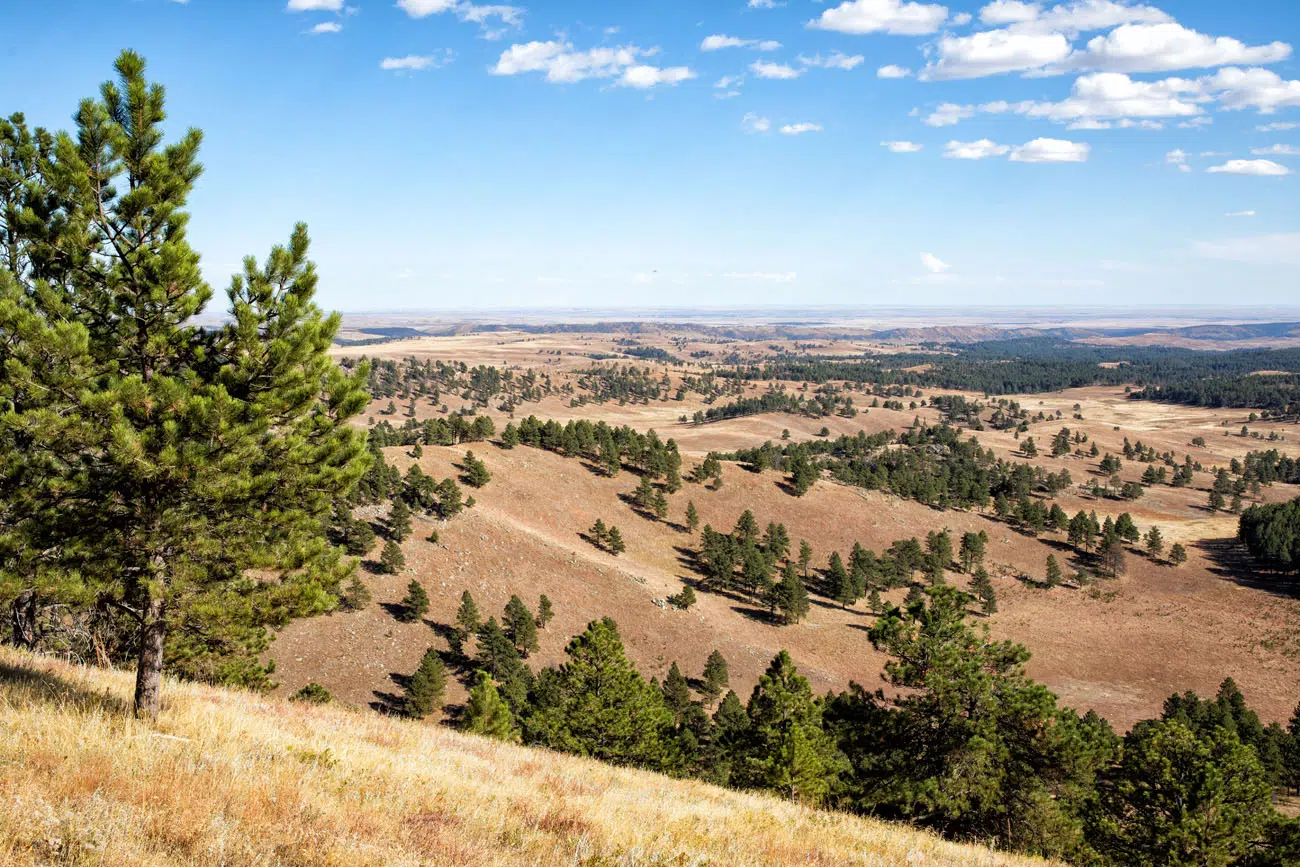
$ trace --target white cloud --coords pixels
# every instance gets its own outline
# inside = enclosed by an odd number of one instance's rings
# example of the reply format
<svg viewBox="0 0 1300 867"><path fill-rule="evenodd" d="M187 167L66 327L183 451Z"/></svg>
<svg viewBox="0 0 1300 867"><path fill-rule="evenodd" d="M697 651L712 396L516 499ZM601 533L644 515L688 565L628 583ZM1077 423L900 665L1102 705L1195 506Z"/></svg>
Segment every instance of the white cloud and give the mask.
<svg viewBox="0 0 1300 867"><path fill-rule="evenodd" d="M1225 213L1225 217L1233 218L1246 217L1253 217L1257 214L1255 210L1245 210L1243 211Z"/></svg>
<svg viewBox="0 0 1300 867"><path fill-rule="evenodd" d="M950 18L950 24L955 27L960 27L971 23L973 19L972 15L968 13L960 13Z"/></svg>
<svg viewBox="0 0 1300 867"><path fill-rule="evenodd" d="M853 34L863 34L879 32L901 35L923 35L936 32L947 19L948 11L945 6L904 0L847 0L836 7L825 10L818 19L809 22L809 27Z"/></svg>
<svg viewBox="0 0 1300 867"><path fill-rule="evenodd" d="M1199 242L1195 245L1198 252L1204 257L1248 264L1267 265L1300 265L1300 233L1288 233L1232 239L1220 242Z"/></svg>
<svg viewBox="0 0 1300 867"><path fill-rule="evenodd" d="M1014 111L1023 115L1063 122L1096 119L1192 117L1203 113L1198 104L1202 99L1198 82L1175 77L1151 82L1135 81L1123 73L1095 73L1082 76L1074 82L1071 96L1060 102L1024 102L1016 104Z"/></svg>
<svg viewBox="0 0 1300 867"><path fill-rule="evenodd" d="M412 18L421 18L436 14L440 14L455 8L460 0L397 0L396 6Z"/></svg>
<svg viewBox="0 0 1300 867"><path fill-rule="evenodd" d="M1187 162L1189 154L1180 148L1177 148L1165 154L1165 162L1170 165L1176 166L1181 172L1190 172L1191 168Z"/></svg>
<svg viewBox="0 0 1300 867"><path fill-rule="evenodd" d="M776 40L765 40L757 43L755 48L760 51L775 51L780 49L784 46L782 43Z"/></svg>
<svg viewBox="0 0 1300 867"><path fill-rule="evenodd" d="M1279 42L1253 47L1228 37L1213 38L1171 21L1157 24L1126 24L1089 41L1085 50L1073 52L1062 66L1068 69L1092 69L1116 72L1158 72L1239 64L1271 63L1286 59L1291 53L1291 47L1285 43Z"/></svg>
<svg viewBox="0 0 1300 867"><path fill-rule="evenodd" d="M397 0L396 6L412 18L418 19L453 11L460 20L480 25L486 38L495 39L505 34L509 28L522 28L524 10L518 7L498 4L477 5L467 0ZM494 28L491 23L495 19L499 26Z"/></svg>
<svg viewBox="0 0 1300 867"><path fill-rule="evenodd" d="M926 125L934 127L942 127L955 125L964 119L974 116L974 107L967 105L960 105L952 103L942 103L923 121Z"/></svg>
<svg viewBox="0 0 1300 867"><path fill-rule="evenodd" d="M1127 2L1115 2L1111 0L1074 0L1074 2L1062 2L1048 9L1041 9L1029 20L1017 25L1025 29L1052 30L1073 34L1107 29L1121 25L1138 23L1151 24L1167 22L1173 20L1169 15L1157 8L1145 5L1131 5Z"/></svg>
<svg viewBox="0 0 1300 867"><path fill-rule="evenodd" d="M805 71L784 64L755 61L748 66L759 78L787 80L797 78Z"/></svg>
<svg viewBox="0 0 1300 867"><path fill-rule="evenodd" d="M1256 129L1261 132L1288 131L1300 127L1300 123L1290 122L1276 122L1257 126Z"/></svg>
<svg viewBox="0 0 1300 867"><path fill-rule="evenodd" d="M1030 22L1036 19L1041 11L1038 5L1020 0L995 0L980 10L979 16L982 23L993 26Z"/></svg>
<svg viewBox="0 0 1300 867"><path fill-rule="evenodd" d="M756 133L760 134L769 132L771 128L771 122L768 118L760 116L752 112L746 114L742 120L742 128L748 133Z"/></svg>
<svg viewBox="0 0 1300 867"><path fill-rule="evenodd" d="M944 158L970 160L980 160L996 156L1003 156L1009 153L1011 148L1005 145L999 145L988 139L983 139L973 142L965 143L957 141L949 141L945 147Z"/></svg>
<svg viewBox="0 0 1300 867"><path fill-rule="evenodd" d="M941 274L951 270L951 265L944 262L932 253L925 252L920 255L921 262L926 269L933 274Z"/></svg>
<svg viewBox="0 0 1300 867"><path fill-rule="evenodd" d="M1300 147L1284 144L1275 144L1271 146L1252 149L1251 154L1258 156L1300 156Z"/></svg>
<svg viewBox="0 0 1300 867"><path fill-rule="evenodd" d="M420 71L440 67L446 60L428 55L408 55L403 57L395 57L385 58L380 62L381 69L391 71Z"/></svg>
<svg viewBox="0 0 1300 867"><path fill-rule="evenodd" d="M1279 108L1300 106L1300 80L1284 80L1274 72L1260 68L1241 69L1234 66L1220 70L1212 76L1202 80L1204 87L1215 94L1225 109L1232 110L1255 108L1262 113L1271 114Z"/></svg>
<svg viewBox="0 0 1300 867"><path fill-rule="evenodd" d="M795 136L813 132L823 132L823 127L819 124L804 122L799 123L789 124L781 127L780 132L785 135Z"/></svg>
<svg viewBox="0 0 1300 867"><path fill-rule="evenodd" d="M715 51L732 47L743 47L752 44L754 40L742 39L737 37L722 35L710 35L703 40L700 46L700 50L705 51Z"/></svg>
<svg viewBox="0 0 1300 867"><path fill-rule="evenodd" d="M337 33L342 30L342 26L339 22L326 22L318 23L307 32L310 34L315 35Z"/></svg>
<svg viewBox="0 0 1300 867"><path fill-rule="evenodd" d="M1070 43L1062 33L1021 32L1009 30L990 30L959 37L947 35L941 37L937 45L938 59L925 67L919 76L924 80L967 79L1036 69L1064 60L1070 53Z"/></svg>
<svg viewBox="0 0 1300 867"><path fill-rule="evenodd" d="M532 72L544 73L546 81L553 83L574 83L588 79L619 77L618 85L645 89L660 84L675 84L695 77L695 73L687 67L658 68L638 62L639 58L651 56L658 52L633 46L605 47L575 52L571 44L559 41L535 42L515 44L503 52L491 73L497 75L514 75Z"/></svg>
<svg viewBox="0 0 1300 867"><path fill-rule="evenodd" d="M863 63L866 59L861 55L847 55L839 51L833 51L830 55L824 58L819 54L809 57L799 55L799 61L806 66L811 66L850 71Z"/></svg>
<svg viewBox="0 0 1300 867"><path fill-rule="evenodd" d="M1037 138L1012 150L1009 159L1014 162L1035 163L1063 163L1086 162L1090 152L1090 145L1052 138Z"/></svg>
<svg viewBox="0 0 1300 867"><path fill-rule="evenodd" d="M908 141L885 141L880 144L894 153L913 153L921 151L924 147L920 144Z"/></svg>
<svg viewBox="0 0 1300 867"><path fill-rule="evenodd" d="M288 0L286 10L291 12L314 11L326 11L337 12L343 9L343 0Z"/></svg>
<svg viewBox="0 0 1300 867"><path fill-rule="evenodd" d="M783 2L777 2L777 0L748 0L748 6L751 8L766 9L770 9L785 5Z"/></svg>
<svg viewBox="0 0 1300 867"><path fill-rule="evenodd" d="M1207 169L1208 173L1216 173L1273 177L1279 177L1289 175L1293 172L1285 166L1270 160L1262 159L1250 160L1237 159L1231 160L1220 166L1214 166Z"/></svg>
<svg viewBox="0 0 1300 867"><path fill-rule="evenodd" d="M743 76L725 76L715 82L714 87L720 89L730 89L743 83L744 79Z"/></svg>
<svg viewBox="0 0 1300 867"><path fill-rule="evenodd" d="M912 74L910 70L899 66L890 64L878 68L877 73L877 78L888 79L896 79L908 77Z"/></svg>

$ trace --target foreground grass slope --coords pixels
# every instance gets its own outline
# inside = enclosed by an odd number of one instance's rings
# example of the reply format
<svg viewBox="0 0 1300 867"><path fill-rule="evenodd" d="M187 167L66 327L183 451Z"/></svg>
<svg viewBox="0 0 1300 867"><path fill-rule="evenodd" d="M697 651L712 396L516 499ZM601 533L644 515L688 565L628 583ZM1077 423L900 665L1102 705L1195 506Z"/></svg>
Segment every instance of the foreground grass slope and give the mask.
<svg viewBox="0 0 1300 867"><path fill-rule="evenodd" d="M233 865L743 864L1025 865L1046 863L948 843L906 828L541 751L505 745L438 727L337 708L308 706L194 685L166 683L162 716L154 725L137 722L127 714L132 682L129 674L79 667L2 648L0 655L0 864Z"/></svg>

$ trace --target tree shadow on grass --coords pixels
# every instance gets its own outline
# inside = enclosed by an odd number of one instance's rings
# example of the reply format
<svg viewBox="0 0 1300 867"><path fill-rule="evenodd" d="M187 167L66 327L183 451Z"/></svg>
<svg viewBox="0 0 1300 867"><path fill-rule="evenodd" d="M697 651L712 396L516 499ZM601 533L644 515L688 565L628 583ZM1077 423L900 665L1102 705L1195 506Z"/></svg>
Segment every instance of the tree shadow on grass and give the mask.
<svg viewBox="0 0 1300 867"><path fill-rule="evenodd" d="M1209 564L1209 570L1212 574L1241 586L1257 589L1288 598L1300 598L1300 573L1292 573L1266 568L1255 561L1241 542L1233 538L1222 538L1197 541L1194 546L1203 553Z"/></svg>
<svg viewBox="0 0 1300 867"><path fill-rule="evenodd" d="M368 704L375 711L390 715L404 715L406 711L406 702L404 693L411 680L411 676L390 671L389 678L401 691L396 693L386 692L379 690L372 691L376 699Z"/></svg>
<svg viewBox="0 0 1300 867"><path fill-rule="evenodd" d="M131 703L107 692L95 692L76 682L39 669L0 663L0 683L3 687L6 702L12 704L40 704L65 707L72 704L78 711L100 710L115 714L129 714L132 710ZM163 695L165 705L166 693L165 689Z"/></svg>

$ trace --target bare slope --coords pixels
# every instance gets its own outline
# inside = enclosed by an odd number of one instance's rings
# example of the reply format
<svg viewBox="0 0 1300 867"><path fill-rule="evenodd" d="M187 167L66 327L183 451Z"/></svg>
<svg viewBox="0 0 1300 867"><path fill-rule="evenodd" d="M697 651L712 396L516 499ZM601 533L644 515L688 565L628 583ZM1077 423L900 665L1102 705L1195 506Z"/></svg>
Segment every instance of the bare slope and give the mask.
<svg viewBox="0 0 1300 867"><path fill-rule="evenodd" d="M1046 863L953 844L905 828L570 757L506 745L437 727L328 707L311 707L193 685L165 684L163 716L152 727L128 718L131 676L29 657L0 648L0 863L18 866L53 863L87 865L420 865L709 864L1029 865Z"/></svg>

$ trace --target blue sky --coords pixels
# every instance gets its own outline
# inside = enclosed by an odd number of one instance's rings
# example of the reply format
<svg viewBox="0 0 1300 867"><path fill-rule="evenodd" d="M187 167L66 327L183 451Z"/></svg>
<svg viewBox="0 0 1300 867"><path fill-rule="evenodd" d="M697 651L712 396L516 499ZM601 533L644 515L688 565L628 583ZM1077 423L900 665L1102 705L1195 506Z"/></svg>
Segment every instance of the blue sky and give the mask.
<svg viewBox="0 0 1300 867"><path fill-rule="evenodd" d="M24 111L32 123L66 128L78 99L93 94L120 48L139 49L168 90L171 125L203 127L205 173L192 200L192 235L210 281L220 290L245 253L262 254L300 219L310 224L324 305L350 311L514 306L848 304L1299 304L1300 280L1300 13L1293 0L1198 0L935 3L905 0L651 0L647 2L408 0L5 0L0 3L0 112Z"/></svg>

